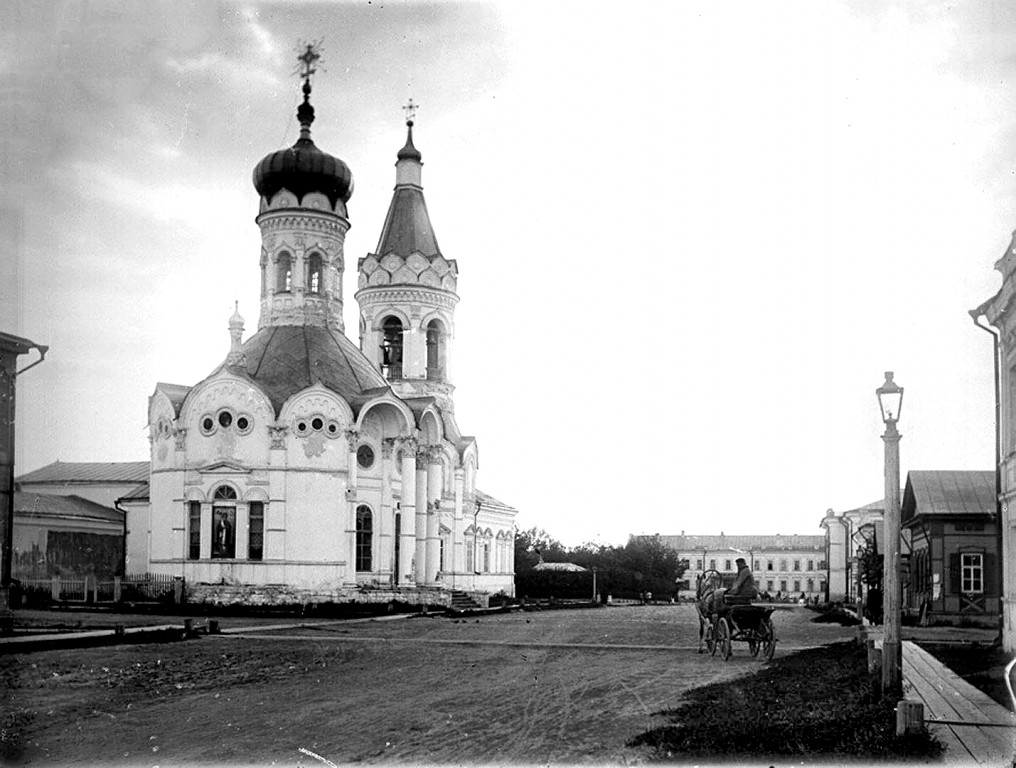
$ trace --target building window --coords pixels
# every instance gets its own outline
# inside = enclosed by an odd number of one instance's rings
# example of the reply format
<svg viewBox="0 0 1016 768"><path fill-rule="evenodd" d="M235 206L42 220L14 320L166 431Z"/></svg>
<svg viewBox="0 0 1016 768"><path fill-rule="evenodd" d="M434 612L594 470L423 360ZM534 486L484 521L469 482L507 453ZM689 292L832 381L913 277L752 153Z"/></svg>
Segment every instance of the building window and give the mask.
<svg viewBox="0 0 1016 768"><path fill-rule="evenodd" d="M794 580L793 584L794 586L794 590L795 594L801 591L801 584L800 580Z"/></svg>
<svg viewBox="0 0 1016 768"><path fill-rule="evenodd" d="M264 506L263 502L251 502L249 506L248 541L248 560L259 561L263 559L264 529Z"/></svg>
<svg viewBox="0 0 1016 768"><path fill-rule="evenodd" d="M732 564L730 559L726 559L725 562L725 571L729 571L731 570L731 566Z"/></svg>
<svg viewBox="0 0 1016 768"><path fill-rule="evenodd" d="M783 594L787 592L787 581L785 580L781 580L780 583L780 590Z"/></svg>
<svg viewBox="0 0 1016 768"><path fill-rule="evenodd" d="M322 260L320 254L314 252L310 257L308 261L307 285L309 293L320 293L322 285Z"/></svg>
<svg viewBox="0 0 1016 768"><path fill-rule="evenodd" d="M796 571L800 571L801 569L801 561L799 560L794 560L793 563L793 570Z"/></svg>
<svg viewBox="0 0 1016 768"><path fill-rule="evenodd" d="M788 562L785 558L780 561L780 570L785 573L788 569L788 565L787 567Z"/></svg>
<svg viewBox="0 0 1016 768"><path fill-rule="evenodd" d="M703 566L703 560L699 558L696 562L696 569L700 571L702 570Z"/></svg>
<svg viewBox="0 0 1016 768"><path fill-rule="evenodd" d="M381 355L381 374L390 380L401 379L403 375L402 367L403 359L403 327L401 322L397 317L389 316L384 319L382 326Z"/></svg>
<svg viewBox="0 0 1016 768"><path fill-rule="evenodd" d="M474 572L474 554L475 540L467 538L465 545L465 570L468 572Z"/></svg>
<svg viewBox="0 0 1016 768"><path fill-rule="evenodd" d="M766 570L769 571L773 571L774 569L774 561L772 560L768 560L767 563Z"/></svg>
<svg viewBox="0 0 1016 768"><path fill-rule="evenodd" d="M486 542L483 546L483 573L490 573L490 544Z"/></svg>
<svg viewBox="0 0 1016 768"><path fill-rule="evenodd" d="M290 292L292 288L292 260L288 252L282 252L277 259L277 269L276 292Z"/></svg>
<svg viewBox="0 0 1016 768"><path fill-rule="evenodd" d="M200 536L201 514L201 503L197 501L192 501L188 503L189 509L189 521L188 525L189 547L188 557L192 560L196 560L200 558Z"/></svg>
<svg viewBox="0 0 1016 768"><path fill-rule="evenodd" d="M445 365L445 335L443 327L440 321L435 319L428 323L426 331L427 366L427 379L433 381L443 381L445 377L444 371Z"/></svg>
<svg viewBox="0 0 1016 768"><path fill-rule="evenodd" d="M357 462L360 467L367 470L373 466L375 458L375 453L371 446L366 444L361 444L357 449Z"/></svg>
<svg viewBox="0 0 1016 768"><path fill-rule="evenodd" d="M767 591L771 592L774 588L774 581L772 580L767 580L766 583L766 587Z"/></svg>
<svg viewBox="0 0 1016 768"><path fill-rule="evenodd" d="M710 559L710 569L715 570L716 570L716 560L714 559Z"/></svg>
<svg viewBox="0 0 1016 768"><path fill-rule="evenodd" d="M368 572L372 570L372 515L370 509L362 505L357 508L356 515L356 571L361 572Z"/></svg>
<svg viewBox="0 0 1016 768"><path fill-rule="evenodd" d="M812 560L808 560L807 563L807 570L810 572L814 571L814 561Z"/></svg>
<svg viewBox="0 0 1016 768"><path fill-rule="evenodd" d="M961 562L961 592L967 594L983 592L983 555L980 553L962 553L960 558Z"/></svg>
<svg viewBox="0 0 1016 768"><path fill-rule="evenodd" d="M806 583L807 585L807 591L810 593L814 592L814 579L809 578Z"/></svg>

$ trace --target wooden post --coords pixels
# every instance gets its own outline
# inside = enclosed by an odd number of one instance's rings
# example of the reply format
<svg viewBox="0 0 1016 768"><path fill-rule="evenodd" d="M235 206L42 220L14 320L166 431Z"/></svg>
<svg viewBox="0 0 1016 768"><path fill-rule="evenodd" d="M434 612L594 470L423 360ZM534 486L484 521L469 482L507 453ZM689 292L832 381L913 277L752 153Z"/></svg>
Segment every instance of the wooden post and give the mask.
<svg viewBox="0 0 1016 768"><path fill-rule="evenodd" d="M59 576L53 576L51 582L51 599L54 601L59 601L61 594L61 584Z"/></svg>
<svg viewBox="0 0 1016 768"><path fill-rule="evenodd" d="M115 603L119 603L121 600L121 576L114 576L114 590L113 599Z"/></svg>
<svg viewBox="0 0 1016 768"><path fill-rule="evenodd" d="M174 577L174 603L179 604L183 603L183 579L180 577Z"/></svg>
<svg viewBox="0 0 1016 768"><path fill-rule="evenodd" d="M897 736L904 735L918 734L923 732L925 728L924 721L924 708L922 703L904 700L898 702L896 710L896 732Z"/></svg>

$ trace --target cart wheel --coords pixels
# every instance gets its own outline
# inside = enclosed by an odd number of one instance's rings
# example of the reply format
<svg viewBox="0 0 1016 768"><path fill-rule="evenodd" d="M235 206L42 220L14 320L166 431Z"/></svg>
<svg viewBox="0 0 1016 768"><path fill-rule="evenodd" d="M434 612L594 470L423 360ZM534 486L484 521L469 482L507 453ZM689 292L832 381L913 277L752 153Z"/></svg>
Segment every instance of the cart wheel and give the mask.
<svg viewBox="0 0 1016 768"><path fill-rule="evenodd" d="M717 648L715 630L715 625L711 620L707 625L705 631L705 639L706 647L710 655L715 655Z"/></svg>
<svg viewBox="0 0 1016 768"><path fill-rule="evenodd" d="M732 646L730 625L725 617L719 619L717 627L717 643L720 654L724 660L728 660L732 654Z"/></svg>
<svg viewBox="0 0 1016 768"><path fill-rule="evenodd" d="M775 649L776 642L773 623L768 617L760 624L761 636L761 648L763 660L768 661L772 659Z"/></svg>

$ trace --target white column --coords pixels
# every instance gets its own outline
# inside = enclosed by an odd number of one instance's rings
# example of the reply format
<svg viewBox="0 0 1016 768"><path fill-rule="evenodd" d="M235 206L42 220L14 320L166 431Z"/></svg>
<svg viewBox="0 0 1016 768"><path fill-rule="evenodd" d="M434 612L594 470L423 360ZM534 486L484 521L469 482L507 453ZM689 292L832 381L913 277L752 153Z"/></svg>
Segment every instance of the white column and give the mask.
<svg viewBox="0 0 1016 768"><path fill-rule="evenodd" d="M439 449L436 445L428 458L428 473L427 480L428 496L426 529L426 559L427 565L426 576L428 584L436 584L440 562L440 521L441 501L443 489L443 479L442 474L443 466L441 462Z"/></svg>
<svg viewBox="0 0 1016 768"><path fill-rule="evenodd" d="M357 463L356 454L359 438L359 432L355 430L347 430L346 435L349 447L347 458L348 476L346 495L347 499L346 504L347 510L346 515L345 550L347 563L345 580L347 584L356 584L356 545Z"/></svg>
<svg viewBox="0 0 1016 768"><path fill-rule="evenodd" d="M394 459L395 439L387 438L382 441L382 480L380 510L377 527L379 532L378 551L375 569L379 571L390 571L392 585L395 580L394 575L397 569L397 565L394 561L394 522L391 486L392 467Z"/></svg>
<svg viewBox="0 0 1016 768"><path fill-rule="evenodd" d="M426 584L426 547L427 525L427 510L429 498L427 488L427 464L430 453L430 446L421 446L418 452L419 464L416 468L416 512L414 576L418 585Z"/></svg>
<svg viewBox="0 0 1016 768"><path fill-rule="evenodd" d="M460 573L464 570L463 525L464 481L464 469L460 467L454 470L454 486L455 490L454 511L452 526L452 551L449 555L450 569L456 573Z"/></svg>
<svg viewBox="0 0 1016 768"><path fill-rule="evenodd" d="M402 480L400 517L400 555L398 583L403 584L415 583L414 562L416 543L415 539L416 489L416 459L417 445L415 439L406 437L401 440L401 446L403 451L401 472Z"/></svg>

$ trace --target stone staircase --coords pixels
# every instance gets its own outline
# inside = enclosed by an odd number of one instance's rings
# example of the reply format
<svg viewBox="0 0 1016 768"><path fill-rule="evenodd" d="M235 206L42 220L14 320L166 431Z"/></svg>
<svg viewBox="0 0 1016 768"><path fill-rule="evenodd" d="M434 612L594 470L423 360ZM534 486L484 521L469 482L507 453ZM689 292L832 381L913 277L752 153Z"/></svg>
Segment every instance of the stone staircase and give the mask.
<svg viewBox="0 0 1016 768"><path fill-rule="evenodd" d="M451 610L458 613L461 613L469 611L480 610L481 606L477 603L465 592L458 590L451 590Z"/></svg>

